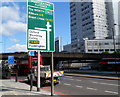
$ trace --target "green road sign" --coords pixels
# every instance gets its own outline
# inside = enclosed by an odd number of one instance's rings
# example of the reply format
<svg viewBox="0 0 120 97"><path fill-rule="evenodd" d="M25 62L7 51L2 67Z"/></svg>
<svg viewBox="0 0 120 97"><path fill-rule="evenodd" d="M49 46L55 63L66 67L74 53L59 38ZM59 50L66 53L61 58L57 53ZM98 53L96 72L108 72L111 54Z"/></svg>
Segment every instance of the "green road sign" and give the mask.
<svg viewBox="0 0 120 97"><path fill-rule="evenodd" d="M28 27L27 34L28 32L27 37L27 46L28 50L32 50L49 51L54 51L55 46L54 45L54 7L53 3L49 3L44 1L32 0L28 0Z"/></svg>

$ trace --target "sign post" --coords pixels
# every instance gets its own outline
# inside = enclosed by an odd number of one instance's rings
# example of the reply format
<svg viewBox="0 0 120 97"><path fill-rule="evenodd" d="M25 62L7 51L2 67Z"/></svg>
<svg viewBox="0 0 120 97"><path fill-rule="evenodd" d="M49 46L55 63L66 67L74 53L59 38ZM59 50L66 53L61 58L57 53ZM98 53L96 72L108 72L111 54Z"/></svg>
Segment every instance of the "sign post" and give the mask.
<svg viewBox="0 0 120 97"><path fill-rule="evenodd" d="M40 91L40 60L41 62L40 57L40 51L38 51L38 64L37 69L38 67L37 73L38 71L37 76L38 76L37 81L37 91Z"/></svg>
<svg viewBox="0 0 120 97"><path fill-rule="evenodd" d="M38 70L37 87L37 91L40 91L40 60L41 62L40 57L40 51L53 51L55 50L54 37L54 4L52 3L47 2L38 0L28 0L28 22L27 39L27 49L30 50L38 50ZM51 72L52 74L52 71Z"/></svg>
<svg viewBox="0 0 120 97"><path fill-rule="evenodd" d="M51 96L53 96L54 92L54 79L53 75L54 69L53 70L54 66L53 68L54 62L54 58L53 53L52 51L51 62Z"/></svg>

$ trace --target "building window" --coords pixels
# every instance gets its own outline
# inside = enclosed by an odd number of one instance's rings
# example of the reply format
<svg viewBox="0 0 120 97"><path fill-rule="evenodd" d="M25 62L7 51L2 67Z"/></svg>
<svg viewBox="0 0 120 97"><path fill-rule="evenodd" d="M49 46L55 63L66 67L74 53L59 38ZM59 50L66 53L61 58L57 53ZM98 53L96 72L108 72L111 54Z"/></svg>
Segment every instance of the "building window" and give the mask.
<svg viewBox="0 0 120 97"><path fill-rule="evenodd" d="M98 49L94 49L95 52L98 52Z"/></svg>
<svg viewBox="0 0 120 97"><path fill-rule="evenodd" d="M109 43L105 43L105 45L109 45Z"/></svg>
<svg viewBox="0 0 120 97"><path fill-rule="evenodd" d="M101 51L105 51L102 49L98 50Z"/></svg>
<svg viewBox="0 0 120 97"><path fill-rule="evenodd" d="M105 51L109 51L109 49L105 49Z"/></svg>
<svg viewBox="0 0 120 97"><path fill-rule="evenodd" d="M92 52L92 50L88 49L88 52Z"/></svg>
<svg viewBox="0 0 120 97"><path fill-rule="evenodd" d="M114 49L110 49L110 51L114 51Z"/></svg>

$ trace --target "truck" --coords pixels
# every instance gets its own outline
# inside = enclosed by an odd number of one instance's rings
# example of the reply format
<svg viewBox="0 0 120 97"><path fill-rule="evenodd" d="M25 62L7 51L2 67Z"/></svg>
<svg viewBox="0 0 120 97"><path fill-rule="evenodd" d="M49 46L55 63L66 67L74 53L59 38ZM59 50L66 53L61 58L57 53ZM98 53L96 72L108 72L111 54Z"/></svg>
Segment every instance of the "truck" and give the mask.
<svg viewBox="0 0 120 97"><path fill-rule="evenodd" d="M51 74L50 65L46 65L44 64L43 66L42 61L42 56L40 56L40 60L41 59L39 66L40 64L40 76L41 84L44 85L48 83L51 83ZM32 64L31 69L31 73L30 71L27 77L27 78L29 82L31 77L30 76L32 72L32 75L33 81L37 81L37 69L38 61L37 57L33 57L32 55L31 62L29 60L29 64L32 63L31 66ZM64 75L64 71L59 71L55 70L53 73L54 80L53 80L55 84L59 84L62 79L62 78Z"/></svg>
<svg viewBox="0 0 120 97"><path fill-rule="evenodd" d="M48 83L51 83L51 74L50 65L45 65L47 66L40 66L40 76L41 84L44 85ZM55 84L59 84L60 83L60 79L61 81L63 76L64 76L64 71L54 71L53 74L54 80L53 80ZM32 75L33 81L37 81L37 66L35 66L32 68ZM27 78L28 80L29 82L30 80L30 76L31 74L29 73Z"/></svg>

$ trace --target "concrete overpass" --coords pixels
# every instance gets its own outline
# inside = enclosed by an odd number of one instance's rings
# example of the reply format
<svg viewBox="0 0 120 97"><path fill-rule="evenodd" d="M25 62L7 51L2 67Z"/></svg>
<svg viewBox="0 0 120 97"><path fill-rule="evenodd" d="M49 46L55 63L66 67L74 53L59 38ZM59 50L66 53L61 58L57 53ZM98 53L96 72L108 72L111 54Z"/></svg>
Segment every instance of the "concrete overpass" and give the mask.
<svg viewBox="0 0 120 97"><path fill-rule="evenodd" d="M60 53L62 52L58 53L54 52L54 60L62 61L67 60L100 60L102 58L113 58L118 57L119 59L120 55L120 54L115 55L117 54L102 54L88 53ZM20 53L0 53L0 59L7 59L9 55L10 56L14 56L16 58L14 59L21 58L29 55L28 54L27 52L22 52ZM45 59L50 59L51 57L51 53L49 52L43 52L45 53L41 53L44 60Z"/></svg>
<svg viewBox="0 0 120 97"><path fill-rule="evenodd" d="M69 61L69 62L73 60L78 60L79 62L82 61L83 62L84 60L88 60L86 61L91 60L98 61L102 59L103 58L116 58L114 57L119 58L120 56L120 54L116 55L117 54L102 54L88 53L58 53L54 52L54 65L57 66L55 65L59 63L59 61ZM28 53L26 52L22 52L20 53L0 53L0 59L4 59L2 60L7 59L8 59L8 56L14 56L16 60L22 58L27 60L28 58ZM44 53L46 52L42 53L41 52L43 60L43 64L51 64L51 53L49 52Z"/></svg>

